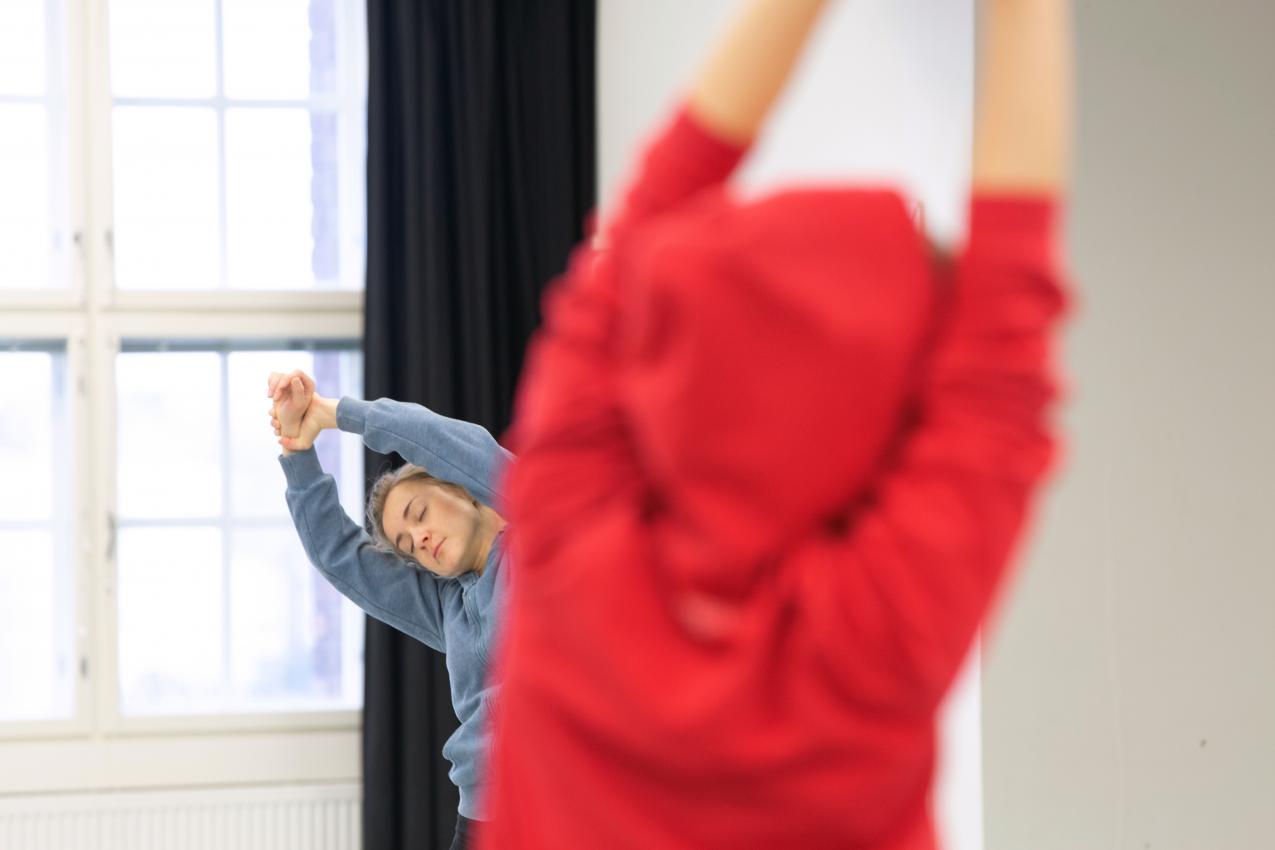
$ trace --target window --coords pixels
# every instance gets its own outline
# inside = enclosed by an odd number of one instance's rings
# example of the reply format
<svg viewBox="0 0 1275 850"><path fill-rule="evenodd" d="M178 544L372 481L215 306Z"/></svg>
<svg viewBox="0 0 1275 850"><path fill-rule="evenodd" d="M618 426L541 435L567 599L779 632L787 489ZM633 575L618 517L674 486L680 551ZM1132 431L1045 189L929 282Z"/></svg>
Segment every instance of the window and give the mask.
<svg viewBox="0 0 1275 850"><path fill-rule="evenodd" d="M242 712L357 707L361 701L362 617L307 563L283 499L285 485L273 437L265 423L264 377L272 370L302 368L316 377L320 394L360 396L361 357L338 342L308 352L253 344L247 349L188 340L182 343L127 342L116 359L118 470L117 549L120 706L125 715ZM335 476L348 514L361 516L363 447L357 435L323 433L315 445L325 468Z"/></svg>
<svg viewBox="0 0 1275 850"><path fill-rule="evenodd" d="M112 100L115 281L121 289L355 289L361 286L363 252L362 171L363 124L362 93L349 69L356 63L340 33L339 0L185 0L110 0L110 71Z"/></svg>
<svg viewBox="0 0 1275 850"><path fill-rule="evenodd" d="M325 395L360 395L366 98L363 0L7 0L0 4L0 794L29 788L20 765L37 765L45 788L63 790L166 783L174 768L154 753L172 751L186 783L347 779L357 776L357 710L361 707L363 616L309 566L287 512L284 483L266 416L265 378L270 371L301 367L315 375ZM325 433L317 449L351 516L362 516L363 450L356 436ZM277 777L267 765L292 746L314 775Z"/></svg>

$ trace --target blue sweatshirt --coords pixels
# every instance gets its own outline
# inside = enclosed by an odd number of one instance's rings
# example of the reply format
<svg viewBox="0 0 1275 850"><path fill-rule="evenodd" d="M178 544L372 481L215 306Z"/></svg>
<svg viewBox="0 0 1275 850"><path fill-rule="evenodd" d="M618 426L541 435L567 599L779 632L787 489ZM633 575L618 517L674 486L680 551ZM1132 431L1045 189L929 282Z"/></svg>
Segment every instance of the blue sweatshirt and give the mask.
<svg viewBox="0 0 1275 850"><path fill-rule="evenodd" d="M442 753L452 764L450 778L460 791L459 813L469 819L480 819L489 735L488 718L499 688L485 677L502 611L507 575L507 548L502 534L496 537L482 575L472 572L445 580L398 556L377 549L365 530L349 518L339 503L335 479L324 473L313 449L280 457L287 482L286 497L295 525L311 563L343 594L371 616L446 654L452 703L461 725L445 744ZM395 452L439 478L464 485L475 498L499 511L503 499L498 487L503 469L512 458L482 426L444 417L418 405L383 399L372 402L343 398L336 409L339 429L362 435L367 446L381 453Z"/></svg>

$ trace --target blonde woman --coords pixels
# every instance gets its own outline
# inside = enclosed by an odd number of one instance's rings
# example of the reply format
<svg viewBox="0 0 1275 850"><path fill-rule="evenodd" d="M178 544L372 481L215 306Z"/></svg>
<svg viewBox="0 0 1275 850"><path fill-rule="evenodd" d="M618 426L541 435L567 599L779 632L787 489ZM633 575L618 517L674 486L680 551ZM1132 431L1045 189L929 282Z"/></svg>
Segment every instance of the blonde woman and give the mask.
<svg viewBox="0 0 1275 850"><path fill-rule="evenodd" d="M329 399L316 394L313 379L301 372L272 374L268 380L272 422L284 453L280 459L287 481L286 497L299 537L312 564L344 595L370 615L446 655L453 707L461 725L444 745L443 755L453 764L449 776L461 793L454 848L463 848L473 821L481 820L491 710L500 689L488 680L487 669L497 639L509 570L500 480L511 457L482 426L441 416L419 405L387 400ZM398 452L409 464L380 476L368 496L366 530L349 518L340 505L334 479L323 472L312 442L325 428L360 434L367 446L381 453Z"/></svg>

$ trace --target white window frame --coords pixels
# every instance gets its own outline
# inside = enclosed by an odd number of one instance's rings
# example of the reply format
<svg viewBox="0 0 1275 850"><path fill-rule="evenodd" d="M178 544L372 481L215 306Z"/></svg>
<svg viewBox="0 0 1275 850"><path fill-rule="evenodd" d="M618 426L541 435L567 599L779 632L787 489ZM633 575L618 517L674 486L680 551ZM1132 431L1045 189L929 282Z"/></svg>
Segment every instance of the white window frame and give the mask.
<svg viewBox="0 0 1275 850"><path fill-rule="evenodd" d="M97 645L101 651L102 680L97 690L99 727L112 734L143 734L181 730L220 732L232 730L259 731L358 727L361 711L284 712L126 717L119 711L117 627L115 598L118 584L118 566L113 537L118 508L116 468L114 464L97 477L97 502L106 511L99 514L106 541L97 556L102 566L98 581L102 628ZM259 313L203 313L178 316L162 312L113 311L93 363L98 374L92 385L114 388L114 368L122 340L208 339L208 327L220 328L217 340L289 338L324 340L356 339L361 336L362 317L330 312L282 316ZM115 392L108 392L96 400L102 425L94 436L93 454L97 457L114 457L117 446Z"/></svg>
<svg viewBox="0 0 1275 850"><path fill-rule="evenodd" d="M116 512L115 361L122 339L281 339L344 340L362 338L363 291L219 291L186 293L115 290L111 255L113 226L108 0L64 0L68 86L68 230L73 236L67 288L0 292L0 337L65 341L74 461L74 648L79 664L70 719L0 723L0 794L187 785L349 781L359 779L361 711L126 717L119 710L115 589L117 572L109 527ZM340 3L346 15L338 50L357 80L342 92L342 105L359 105L367 74L361 17ZM362 170L342 169L342 198L361 197ZM342 203L342 240L351 232L345 221L364 214L362 205ZM349 151L359 128L343 121L338 144ZM351 252L341 243L342 275L348 274Z"/></svg>

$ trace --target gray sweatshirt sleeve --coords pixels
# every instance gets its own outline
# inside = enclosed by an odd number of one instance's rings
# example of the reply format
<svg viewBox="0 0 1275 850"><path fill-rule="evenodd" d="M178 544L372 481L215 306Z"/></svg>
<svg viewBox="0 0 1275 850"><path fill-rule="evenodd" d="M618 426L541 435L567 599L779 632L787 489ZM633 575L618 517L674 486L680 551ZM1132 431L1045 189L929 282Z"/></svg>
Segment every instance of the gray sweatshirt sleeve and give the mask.
<svg viewBox="0 0 1275 850"><path fill-rule="evenodd" d="M442 611L436 579L424 570L415 568L393 555L377 550L368 534L348 516L340 504L334 478L323 472L314 449L280 457L287 482L286 500L305 551L311 562L335 588L371 616L441 652L446 652L442 626Z"/></svg>
<svg viewBox="0 0 1275 850"><path fill-rule="evenodd" d="M501 473L514 456L502 447L486 429L475 424L442 416L420 405L385 399L366 401L345 397L337 406L337 423L341 430L361 434L367 446L380 453L396 452L409 462L425 468L434 477L463 485L483 504L502 511L503 494L500 490Z"/></svg>

